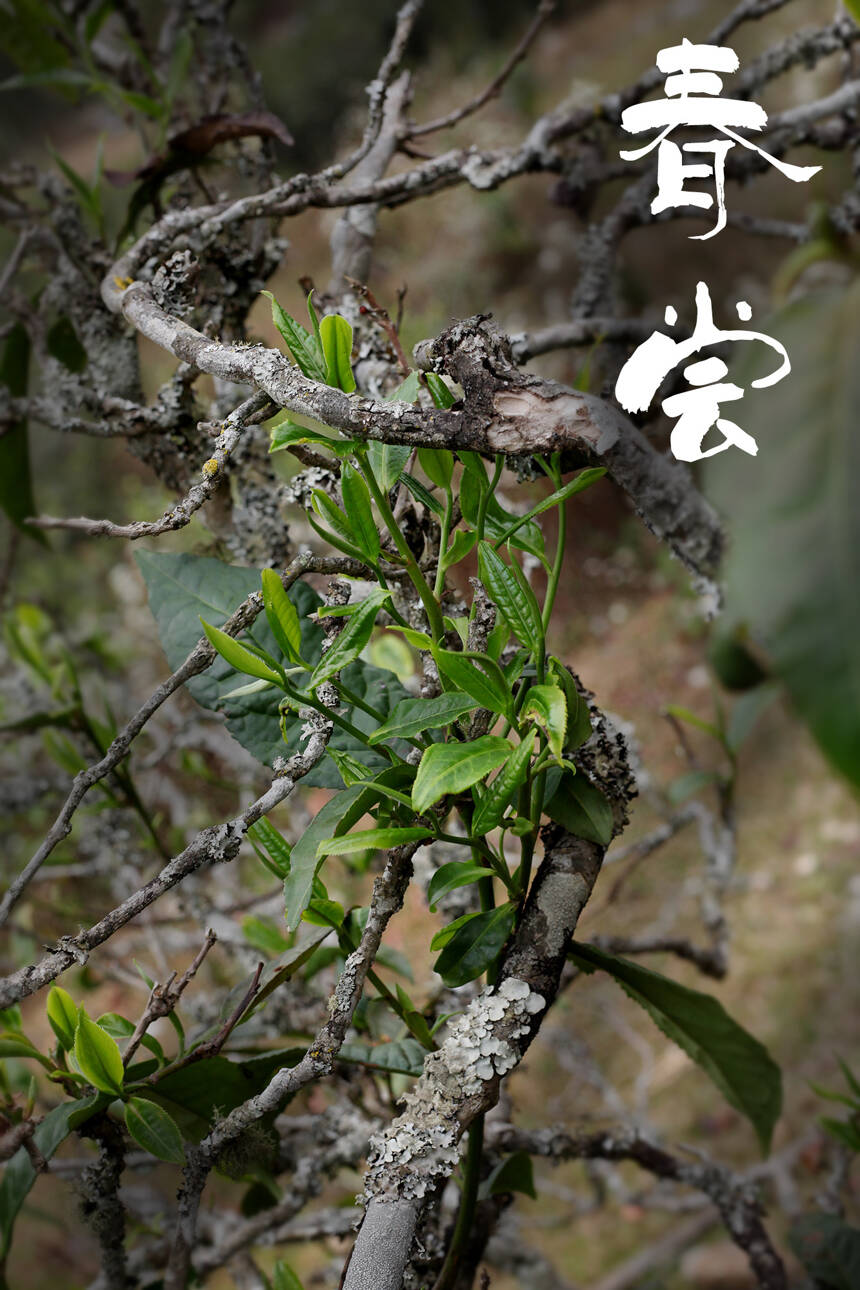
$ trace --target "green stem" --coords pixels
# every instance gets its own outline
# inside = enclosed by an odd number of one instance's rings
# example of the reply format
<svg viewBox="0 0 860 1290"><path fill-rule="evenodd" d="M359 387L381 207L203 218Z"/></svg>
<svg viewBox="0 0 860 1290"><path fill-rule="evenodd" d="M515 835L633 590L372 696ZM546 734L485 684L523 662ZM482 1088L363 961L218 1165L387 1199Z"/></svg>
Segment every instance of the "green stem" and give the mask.
<svg viewBox="0 0 860 1290"><path fill-rule="evenodd" d="M457 1219L454 1231L443 1266L433 1290L449 1290L454 1285L461 1257L471 1232L477 1201L483 1148L484 1118L483 1114L476 1117L468 1130L468 1145L463 1177L463 1185Z"/></svg>
<svg viewBox="0 0 860 1290"><path fill-rule="evenodd" d="M558 519L558 531L555 556L548 582L542 617L544 632L548 629L558 588L565 550L566 532L566 507L564 501L557 507ZM561 479L560 474L551 475L552 481L556 488L560 487Z"/></svg>
<svg viewBox="0 0 860 1290"><path fill-rule="evenodd" d="M453 514L453 494L450 485L446 488L446 501L445 512L441 522L439 553L434 589L435 598L440 599L444 588L445 571L444 558L447 552L448 541L451 521Z"/></svg>
<svg viewBox="0 0 860 1290"><path fill-rule="evenodd" d="M361 470L375 503L398 552L404 560L407 573L421 600L427 615L431 635L436 643L440 642L444 636L444 627L440 607L396 521L388 501L364 455L359 458Z"/></svg>

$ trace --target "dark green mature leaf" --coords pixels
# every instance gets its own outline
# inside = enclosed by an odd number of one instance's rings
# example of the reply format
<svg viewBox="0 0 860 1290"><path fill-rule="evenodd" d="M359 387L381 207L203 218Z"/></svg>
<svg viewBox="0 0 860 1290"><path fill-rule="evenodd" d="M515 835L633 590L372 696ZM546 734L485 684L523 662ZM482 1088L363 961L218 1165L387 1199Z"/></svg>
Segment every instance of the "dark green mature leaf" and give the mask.
<svg viewBox="0 0 860 1290"><path fill-rule="evenodd" d="M564 503L569 498L586 489L606 474L605 468L590 468L582 471L566 485L551 494L522 516L513 521L495 541L494 545L498 548L504 541L509 541L521 527L537 516L554 507Z"/></svg>
<svg viewBox="0 0 860 1290"><path fill-rule="evenodd" d="M270 299L272 307L272 319L287 345L291 356L304 375L319 382L325 382L327 378L327 370L325 358L321 346L314 335L282 309L271 292L265 291L261 293Z"/></svg>
<svg viewBox="0 0 860 1290"><path fill-rule="evenodd" d="M480 542L478 549L479 568L481 580L488 594L513 632L524 646L536 655L541 649L544 636L540 610L533 592L516 564L508 566L488 542Z"/></svg>
<svg viewBox="0 0 860 1290"><path fill-rule="evenodd" d="M202 1059L164 1075L146 1089L146 1096L167 1109L184 1137L197 1142L206 1134L216 1116L222 1117L264 1088L274 1072L282 1067L296 1065L303 1054L303 1049L293 1048L268 1053L263 1057L234 1062L223 1055Z"/></svg>
<svg viewBox="0 0 860 1290"><path fill-rule="evenodd" d="M789 1231L789 1245L817 1285L828 1290L856 1290L860 1283L860 1229L852 1227L835 1215L824 1213L811 1213L802 1216L794 1222Z"/></svg>
<svg viewBox="0 0 860 1290"><path fill-rule="evenodd" d="M392 1073L398 1073L416 1076L421 1074L426 1053L422 1045L415 1039L408 1038L401 1040L373 1045L357 1042L350 1042L343 1044L338 1053L338 1060L350 1063L355 1063Z"/></svg>
<svg viewBox="0 0 860 1290"><path fill-rule="evenodd" d="M498 1163L481 1185L479 1191L479 1197L483 1199L493 1195L516 1192L528 1195L537 1200L537 1193L535 1188L532 1159L526 1151L521 1150L513 1153Z"/></svg>
<svg viewBox="0 0 860 1290"><path fill-rule="evenodd" d="M493 876L493 871L483 866L461 861L453 861L440 866L433 875L427 889L427 899L430 910L434 911L439 900L451 891L465 885L471 884Z"/></svg>
<svg viewBox="0 0 860 1290"><path fill-rule="evenodd" d="M725 628L745 624L752 640L762 646L776 675L785 682L795 705L829 759L855 786L860 785L860 510L856 496L860 465L860 436L857 432L857 409L860 404L860 365L856 360L860 321L860 279L848 287L818 292L789 305L760 328L786 346L792 362L791 374L773 387L745 392L743 427L757 439L761 450L756 459L733 449L706 461L703 474L708 495L727 519L731 540L723 570L726 587ZM734 368L730 378L742 387L768 370L753 352Z"/></svg>
<svg viewBox="0 0 860 1290"><path fill-rule="evenodd" d="M530 732L517 746L499 773L486 789L474 813L470 832L473 837L482 837L500 824L507 808L516 798L517 789L525 782L534 744L534 733Z"/></svg>
<svg viewBox="0 0 860 1290"><path fill-rule="evenodd" d="M454 395L443 378L435 373L429 372L424 375L432 399L436 407L443 410L452 407L456 400Z"/></svg>
<svg viewBox="0 0 860 1290"><path fill-rule="evenodd" d="M513 716L513 704L511 692L500 669L488 658L481 661L458 652L435 647L432 651L438 668L445 678L461 691L471 695L479 706L506 716L511 720Z"/></svg>
<svg viewBox="0 0 860 1290"><path fill-rule="evenodd" d="M422 468L432 483L443 489L449 489L453 477L454 463L453 454L446 449L418 448L418 458Z"/></svg>
<svg viewBox="0 0 860 1290"><path fill-rule="evenodd" d="M37 513L32 487L27 424L24 419L13 424L0 438L0 507L17 527L44 545L48 542L41 531L25 525L23 521ZM15 323L7 336L0 359L0 384L5 385L13 398L23 397L27 394L30 347L29 336L22 323Z"/></svg>
<svg viewBox="0 0 860 1290"><path fill-rule="evenodd" d="M54 985L50 990L47 998L46 1011L49 1022L62 1047L68 1051L73 1048L78 1018L78 1008L69 994L61 987Z"/></svg>
<svg viewBox="0 0 860 1290"><path fill-rule="evenodd" d="M426 488L424 484L409 473L405 471L401 473L401 480L416 501L440 518L444 517L445 509L441 502Z"/></svg>
<svg viewBox="0 0 860 1290"><path fill-rule="evenodd" d="M460 501L464 519L472 527L476 527L482 494L490 487L482 460L474 454L465 452L458 454L466 467L460 486ZM534 555L545 564L546 560L544 538L539 525L532 519L518 529L510 539L511 546ZM509 526L519 518L503 508L495 496L490 494L486 509L484 535L490 541L499 540Z"/></svg>
<svg viewBox="0 0 860 1290"><path fill-rule="evenodd" d="M5 1165L0 1183L0 1232L2 1236L0 1247L0 1260L5 1259L10 1247L15 1219L36 1179L37 1174L25 1149L21 1147ZM94 1115L99 1099L85 1098L63 1103L49 1112L34 1131L34 1144L47 1161L78 1124L83 1123L88 1111Z"/></svg>
<svg viewBox="0 0 860 1290"><path fill-rule="evenodd" d="M773 1131L782 1108L782 1082L780 1070L764 1046L729 1016L719 1002L711 996L682 985L637 963L605 953L592 946L575 943L570 954L573 962L584 971L604 970L614 977L630 997L644 1008L663 1032L683 1049L710 1077L730 1104L751 1121L764 1151L769 1149Z"/></svg>
<svg viewBox="0 0 860 1290"><path fill-rule="evenodd" d="M159 1159L176 1164L185 1164L185 1155L180 1132L175 1122L167 1111L153 1102L142 1098L131 1097L124 1107L125 1121L129 1134L144 1150Z"/></svg>
<svg viewBox="0 0 860 1290"><path fill-rule="evenodd" d="M471 787L507 759L514 750L507 740L499 736L485 735L466 743L433 744L423 754L412 790L412 807L419 813L448 794L457 793Z"/></svg>
<svg viewBox="0 0 860 1290"><path fill-rule="evenodd" d="M507 903L493 909L466 916L464 920L457 920L459 925L445 945L434 965L434 970L439 974L446 985L453 988L466 984L479 976L493 964L512 930L516 911L513 903Z"/></svg>
<svg viewBox="0 0 860 1290"><path fill-rule="evenodd" d="M348 321L339 314L325 316L319 323L319 333L326 364L326 382L350 394L356 387L351 365L351 358L353 330Z"/></svg>
<svg viewBox="0 0 860 1290"><path fill-rule="evenodd" d="M371 734L369 741L372 746L391 738L407 738L446 726L477 706L476 699L457 691L444 693L432 699L407 699L398 703L386 722Z"/></svg>
<svg viewBox="0 0 860 1290"><path fill-rule="evenodd" d="M81 1009L74 1040L73 1055L82 1074L97 1090L117 1095L122 1091L124 1072L122 1057L116 1041Z"/></svg>
<svg viewBox="0 0 860 1290"><path fill-rule="evenodd" d="M200 615L217 623L227 618L248 595L260 589L259 571L231 566L207 557L138 551L135 556L147 585L149 600L169 666L176 670L201 638ZM283 693L273 688L224 702L241 678L220 657L207 671L187 681L187 689L202 707L227 713L227 728L236 740L261 761L271 766L275 758L298 748L302 720L290 716L285 723L289 742L286 750L280 733L278 705ZM408 694L391 672L358 661L346 667L341 678L352 691L386 713ZM301 628L301 656L312 667L319 659L325 637L321 627L308 617L322 604L319 596L301 580L286 593L296 608ZM370 750L342 730L336 729L329 744L362 760L371 775L391 764L385 756ZM307 786L341 788L341 779L333 763L326 757L302 780ZM253 639L286 667L291 662L283 656L267 622L261 616L252 627ZM378 723L365 711L344 707L344 715L363 732L371 732Z"/></svg>
<svg viewBox="0 0 860 1290"><path fill-rule="evenodd" d="M567 770L562 773L550 772L547 781L547 799L543 808L548 816L576 836L606 847L613 838L613 815L609 803L602 793L582 774L574 774Z"/></svg>

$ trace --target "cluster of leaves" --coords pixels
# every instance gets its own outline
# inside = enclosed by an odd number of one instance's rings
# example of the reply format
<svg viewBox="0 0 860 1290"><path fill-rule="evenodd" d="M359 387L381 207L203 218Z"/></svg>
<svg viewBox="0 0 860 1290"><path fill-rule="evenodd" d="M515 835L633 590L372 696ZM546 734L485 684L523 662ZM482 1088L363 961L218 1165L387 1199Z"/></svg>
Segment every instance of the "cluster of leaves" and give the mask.
<svg viewBox="0 0 860 1290"><path fill-rule="evenodd" d="M267 763L300 751L307 709L334 726L325 754L303 782L335 790L295 843L264 817L248 833L259 862L284 885L284 925L248 915L243 934L267 961L257 988L239 1008L246 982L226 1000L221 1021L188 1037L174 1010L177 1050L169 1056L147 1028L114 1013L93 1019L59 986L48 995L48 1016L58 1044L46 1056L25 1036L16 1010L6 1014L0 1053L11 1065L33 1060L69 1096L36 1129L38 1149L47 1157L70 1132L98 1114L120 1119L136 1144L163 1162L182 1163L186 1141L200 1140L215 1120L261 1088L277 1068L298 1061L303 1048L249 1053L240 1028L291 975L308 978L342 960L358 945L370 910L344 907L328 889L334 862L363 873L377 852L429 843L455 848L433 875L426 897L433 911L453 892L471 887L471 908L439 929L431 941L437 975L451 989L494 975L522 913L541 827L548 819L603 847L616 828L611 804L576 759L592 735L592 716L572 674L546 647L562 567L565 505L605 472L586 469L564 484L558 457L537 459L552 487L549 495L521 516L507 511L496 494L505 461L497 456L490 470L478 454L371 443L282 419L272 430L273 453L309 442L329 452L340 481L338 498L316 489L312 527L331 547L361 562L366 574L356 599L330 606L301 581L286 587L278 571L239 569L205 557L141 552L138 559L169 663L177 668L204 631L218 655L215 665L188 685L203 707L226 712L229 730L245 748ZM606 971L712 1079L732 1105L749 1118L766 1149L781 1106L780 1074L765 1049L708 996L587 945L575 945L570 958L582 972ZM408 994L409 964L384 946L367 978L376 995L362 998L340 1060L397 1081L416 1076L447 1018ZM318 320L310 303L307 329L272 301L274 318L295 361L309 377L352 392L352 328L338 315ZM7 1248L15 1215L36 1175L23 1147L5 1171L2 1198ZM221 1168L273 1202L279 1186L257 1148ZM412 372L390 398L452 406L456 395L442 379ZM530 1162L518 1154L503 1161L484 1189L533 1191ZM265 613L238 637L222 626L249 592L260 590ZM476 568L484 594L466 605L450 589L449 574L467 561ZM548 554L539 517L555 509L560 539ZM21 1118L24 1089L6 1080L7 1113ZM439 680L430 698L416 693L430 663ZM415 523L405 526L395 516L398 496L408 497ZM25 658L34 637L24 615L16 640ZM722 722L713 732L731 759L735 737ZM125 1060L119 1045L134 1036L146 1055ZM532 567L544 570L542 597L527 574ZM278 1272L272 1286L294 1288L288 1268ZM495 625L485 617L486 600L495 608ZM61 683L49 668L43 681Z"/></svg>

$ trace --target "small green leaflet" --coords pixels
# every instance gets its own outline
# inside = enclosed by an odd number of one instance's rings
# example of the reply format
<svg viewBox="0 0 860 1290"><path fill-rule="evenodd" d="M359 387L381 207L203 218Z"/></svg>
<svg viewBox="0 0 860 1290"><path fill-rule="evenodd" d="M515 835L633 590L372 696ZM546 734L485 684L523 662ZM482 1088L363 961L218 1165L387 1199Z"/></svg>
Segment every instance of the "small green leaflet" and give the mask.
<svg viewBox="0 0 860 1290"><path fill-rule="evenodd" d="M131 1137L146 1151L157 1158L171 1163L185 1164L185 1156L181 1135L175 1122L166 1110L145 1098L133 1097L125 1105L124 1110L126 1126Z"/></svg>
<svg viewBox="0 0 860 1290"><path fill-rule="evenodd" d="M445 410L453 406L456 400L444 379L435 373L429 372L424 374L426 383L436 408Z"/></svg>
<svg viewBox="0 0 860 1290"><path fill-rule="evenodd" d="M479 1191L479 1199L486 1199L492 1196L506 1193L519 1192L537 1200L531 1156L525 1150L519 1150L499 1162L480 1186Z"/></svg>
<svg viewBox="0 0 860 1290"><path fill-rule="evenodd" d="M415 1076L421 1074L426 1049L415 1039L407 1038L402 1040L374 1045L357 1042L344 1043L337 1054L338 1060L359 1064L393 1073L398 1073Z"/></svg>
<svg viewBox="0 0 860 1290"><path fill-rule="evenodd" d="M441 977L444 983L451 988L464 985L480 976L497 958L513 927L516 907L510 902L493 909L466 916L465 920L457 920L459 925L445 945L434 965L434 969Z"/></svg>
<svg viewBox="0 0 860 1290"><path fill-rule="evenodd" d="M513 705L511 692L499 667L488 657L447 650L437 647L431 651L441 674L460 691L471 695L479 706L513 719Z"/></svg>
<svg viewBox="0 0 860 1290"><path fill-rule="evenodd" d="M412 790L412 806L420 813L447 794L460 792L471 787L507 759L513 750L507 740L498 736L486 735L467 743L434 744L424 752Z"/></svg>
<svg viewBox="0 0 860 1290"><path fill-rule="evenodd" d="M435 911L438 901L448 893L462 886L471 884L493 876L493 871L485 867L461 861L453 861L442 865L434 872L427 889L427 899L430 910Z"/></svg>
<svg viewBox="0 0 860 1290"><path fill-rule="evenodd" d="M474 813L471 826L471 836L480 838L499 825L509 804L514 801L517 789L525 782L534 743L534 733L529 733L514 750L501 771L486 789Z"/></svg>
<svg viewBox="0 0 860 1290"><path fill-rule="evenodd" d="M488 542L480 542L478 550L480 578L490 598L496 605L511 629L523 645L536 655L542 651L544 635L540 610L533 592L517 564L507 565Z"/></svg>
<svg viewBox="0 0 860 1290"><path fill-rule="evenodd" d="M438 517L442 518L445 512L442 503L432 495L422 482L404 470L400 477L402 482L407 488L415 500Z"/></svg>
<svg viewBox="0 0 860 1290"><path fill-rule="evenodd" d="M567 710L567 726L564 747L569 751L581 746L592 734L591 720L587 703L578 690L570 672L558 658L550 655L549 664L549 678L564 690Z"/></svg>
<svg viewBox="0 0 860 1290"><path fill-rule="evenodd" d="M63 1048L69 1051L73 1048L78 1018L78 1009L70 995L61 987L54 985L49 992L47 1000L46 1011L49 1022L56 1036Z"/></svg>
<svg viewBox="0 0 860 1290"><path fill-rule="evenodd" d="M282 1259L276 1262L273 1272L271 1290L304 1290L301 1281L290 1265Z"/></svg>
<svg viewBox="0 0 860 1290"><path fill-rule="evenodd" d="M368 741L372 746L392 738L404 739L419 735L426 731L440 728L448 725L477 706L476 700L468 695L456 691L444 693L433 699L407 699L399 702L386 722L372 733Z"/></svg>
<svg viewBox="0 0 860 1290"><path fill-rule="evenodd" d="M305 376L315 381L327 382L327 369L322 349L315 336L313 336L278 304L271 292L265 291L261 293L270 299L272 307L272 319L287 345L288 349L293 360Z"/></svg>
<svg viewBox="0 0 860 1290"><path fill-rule="evenodd" d="M719 1002L711 996L679 984L634 962L605 953L593 946L574 943L569 957L585 973L600 969L612 975L629 996L646 1010L661 1030L684 1050L711 1078L730 1104L750 1120L765 1152L769 1149L773 1131L782 1109L782 1080L780 1070L764 1046L730 1017Z"/></svg>
<svg viewBox="0 0 860 1290"><path fill-rule="evenodd" d="M327 754L334 761L345 787L350 787L355 784L366 782L372 778L372 774L364 764L350 755L328 746L326 750Z"/></svg>
<svg viewBox="0 0 860 1290"><path fill-rule="evenodd" d="M248 829L247 835L258 855L276 876L282 879L289 874L291 847L266 817L263 817ZM265 851L266 857L262 856L258 847Z"/></svg>
<svg viewBox="0 0 860 1290"><path fill-rule="evenodd" d="M421 386L419 373L413 369L395 389L385 396L386 401L397 402L415 403L419 397Z"/></svg>
<svg viewBox="0 0 860 1290"><path fill-rule="evenodd" d="M388 850L430 837L432 831L424 827L406 827L402 828L372 829L323 840L319 845L317 851L318 856L323 857L329 855L346 855L365 850Z"/></svg>
<svg viewBox="0 0 860 1290"><path fill-rule="evenodd" d="M477 533L472 530L458 529L454 534L449 546L441 558L442 568L446 569L458 563L468 555L477 541Z"/></svg>
<svg viewBox="0 0 860 1290"><path fill-rule="evenodd" d="M380 552L380 538L373 515L369 490L363 478L348 462L344 462L341 472L341 493L345 512L354 538L363 553L372 565L377 563Z"/></svg>
<svg viewBox="0 0 860 1290"><path fill-rule="evenodd" d="M375 620L381 604L390 597L390 593L381 589L375 589L348 620L345 627L314 669L309 682L311 688L316 688L357 658L370 640Z"/></svg>
<svg viewBox="0 0 860 1290"><path fill-rule="evenodd" d="M613 838L614 826L612 810L606 798L583 774L572 774L568 769L561 774L557 771L549 773L547 780L547 799L543 809L551 819L560 824L571 834L606 847Z"/></svg>
<svg viewBox="0 0 860 1290"><path fill-rule="evenodd" d="M445 490L449 489L453 477L454 463L453 453L443 449L418 448L418 458L422 468L432 483Z"/></svg>
<svg viewBox="0 0 860 1290"><path fill-rule="evenodd" d="M211 625L201 618L200 621L207 639L219 655L236 670L259 678L280 686L283 678L276 670L248 648L221 630Z"/></svg>
<svg viewBox="0 0 860 1290"><path fill-rule="evenodd" d="M496 549L513 536L519 528L541 514L555 506L562 504L569 498L589 487L606 474L606 468L590 468L584 470L566 485L549 496L506 528L494 543Z"/></svg>
<svg viewBox="0 0 860 1290"><path fill-rule="evenodd" d="M352 338L353 334L352 328L348 321L340 315L335 314L324 317L319 324L319 334L326 365L325 379L328 384L349 393L356 388L351 366Z"/></svg>
<svg viewBox="0 0 860 1290"><path fill-rule="evenodd" d="M410 457L412 450L408 445L389 444L374 440L368 446L368 462L373 473L383 492L387 493L393 488Z"/></svg>
<svg viewBox="0 0 860 1290"><path fill-rule="evenodd" d="M268 622L274 636L283 653L294 662L300 662L301 640L301 626L295 607L285 591L279 575L273 569L264 569L261 574L262 590L265 611Z"/></svg>
<svg viewBox="0 0 860 1290"><path fill-rule="evenodd" d="M564 690L554 685L543 684L532 686L528 691L526 701L522 711L522 720L532 717L545 730L550 749L556 758L560 758L564 747L567 722L567 708Z"/></svg>
<svg viewBox="0 0 860 1290"><path fill-rule="evenodd" d="M122 1057L116 1041L104 1030L89 1018L81 1008L75 1035L73 1054L81 1072L93 1087L103 1092L120 1095L122 1091L124 1072Z"/></svg>

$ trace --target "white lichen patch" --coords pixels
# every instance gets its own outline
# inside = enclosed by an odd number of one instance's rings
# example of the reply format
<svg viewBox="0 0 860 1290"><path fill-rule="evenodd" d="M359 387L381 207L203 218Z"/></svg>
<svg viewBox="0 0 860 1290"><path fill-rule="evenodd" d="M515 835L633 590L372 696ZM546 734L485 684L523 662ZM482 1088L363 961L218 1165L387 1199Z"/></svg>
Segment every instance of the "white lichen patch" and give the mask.
<svg viewBox="0 0 860 1290"><path fill-rule="evenodd" d="M498 988L484 990L460 1016L451 1020L443 1046L426 1058L422 1074L412 1091L404 1095L405 1110L382 1135L373 1138L363 1200L373 1197L383 1200L422 1199L441 1178L449 1176L459 1160L460 1112L468 1101L481 1095L487 1081L506 1074L518 1063L520 1052L515 1041L529 1033L532 1016L545 1008L545 998L532 990L526 981L514 977L504 980Z"/></svg>

